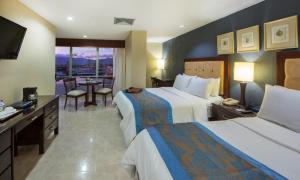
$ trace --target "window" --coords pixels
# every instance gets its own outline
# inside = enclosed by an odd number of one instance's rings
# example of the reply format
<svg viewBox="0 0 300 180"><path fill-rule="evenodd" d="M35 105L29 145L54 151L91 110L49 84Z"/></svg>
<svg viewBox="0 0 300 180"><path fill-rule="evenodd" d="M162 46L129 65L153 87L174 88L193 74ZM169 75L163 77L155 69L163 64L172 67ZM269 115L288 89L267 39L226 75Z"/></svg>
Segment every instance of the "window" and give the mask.
<svg viewBox="0 0 300 180"><path fill-rule="evenodd" d="M87 48L76 47L72 48L72 76L96 76L96 68L97 52L97 48Z"/></svg>
<svg viewBox="0 0 300 180"><path fill-rule="evenodd" d="M101 76L112 76L113 74L113 48L100 48L99 51L100 56L99 58L99 62L98 75Z"/></svg>
<svg viewBox="0 0 300 180"><path fill-rule="evenodd" d="M56 63L56 78L58 78L58 79L69 75L69 69L70 51L70 47L56 47L55 51Z"/></svg>
<svg viewBox="0 0 300 180"><path fill-rule="evenodd" d="M86 47L56 47L56 53L55 51L56 59L56 75L57 81L67 76L93 77L102 76L113 76L113 48L108 48ZM70 55L72 51L72 56Z"/></svg>

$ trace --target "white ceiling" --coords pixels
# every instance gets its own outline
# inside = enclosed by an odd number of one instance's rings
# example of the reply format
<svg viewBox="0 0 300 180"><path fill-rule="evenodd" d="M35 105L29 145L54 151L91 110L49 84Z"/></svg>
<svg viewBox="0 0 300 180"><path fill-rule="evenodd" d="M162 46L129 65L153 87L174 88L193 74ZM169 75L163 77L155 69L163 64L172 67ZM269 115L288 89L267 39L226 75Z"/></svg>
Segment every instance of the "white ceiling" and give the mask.
<svg viewBox="0 0 300 180"><path fill-rule="evenodd" d="M130 30L146 30L148 33L148 42L163 42L192 30L226 16L255 4L264 0L19 0L23 3L37 13L55 25L57 29L57 37L64 38L83 38L83 35L87 35L89 39L102 39L121 40L125 39ZM133 26L113 25L114 17L134 18L136 20ZM72 16L74 20L70 22L67 19L68 16ZM180 28L179 25L184 25L184 28Z"/></svg>

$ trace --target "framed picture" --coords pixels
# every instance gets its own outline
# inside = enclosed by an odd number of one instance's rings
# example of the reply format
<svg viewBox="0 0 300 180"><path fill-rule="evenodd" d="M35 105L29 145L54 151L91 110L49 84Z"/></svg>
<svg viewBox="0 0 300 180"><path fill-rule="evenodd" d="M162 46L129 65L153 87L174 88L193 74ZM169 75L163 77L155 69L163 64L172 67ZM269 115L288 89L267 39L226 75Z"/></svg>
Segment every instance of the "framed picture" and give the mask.
<svg viewBox="0 0 300 180"><path fill-rule="evenodd" d="M234 54L234 34L235 33L232 32L228 33L220 35L217 36L217 47L218 55L227 54Z"/></svg>
<svg viewBox="0 0 300 180"><path fill-rule="evenodd" d="M294 48L298 48L298 16L294 16L286 18L270 22L264 24L264 42L265 40L264 45L265 51Z"/></svg>
<svg viewBox="0 0 300 180"><path fill-rule="evenodd" d="M244 29L238 30L237 33L236 38L237 36L237 52L239 53L254 52L258 52L260 48L259 35L259 25L257 25Z"/></svg>

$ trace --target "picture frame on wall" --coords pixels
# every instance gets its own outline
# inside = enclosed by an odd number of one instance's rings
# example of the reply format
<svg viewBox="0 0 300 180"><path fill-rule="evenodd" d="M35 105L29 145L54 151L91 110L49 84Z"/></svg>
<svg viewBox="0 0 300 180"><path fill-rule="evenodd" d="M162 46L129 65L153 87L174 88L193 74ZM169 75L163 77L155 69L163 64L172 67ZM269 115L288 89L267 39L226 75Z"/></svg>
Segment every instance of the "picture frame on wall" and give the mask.
<svg viewBox="0 0 300 180"><path fill-rule="evenodd" d="M229 54L234 54L234 32L229 32L231 33L228 33L220 35L217 36L217 49L218 55Z"/></svg>
<svg viewBox="0 0 300 180"><path fill-rule="evenodd" d="M265 23L264 26L264 47L265 51L278 50L283 49L298 48L298 16L296 15L297 16L293 16L274 21Z"/></svg>
<svg viewBox="0 0 300 180"><path fill-rule="evenodd" d="M237 43L237 52L239 53L258 52L260 49L259 29L259 24L255 26L249 27L244 29L238 30L236 35Z"/></svg>

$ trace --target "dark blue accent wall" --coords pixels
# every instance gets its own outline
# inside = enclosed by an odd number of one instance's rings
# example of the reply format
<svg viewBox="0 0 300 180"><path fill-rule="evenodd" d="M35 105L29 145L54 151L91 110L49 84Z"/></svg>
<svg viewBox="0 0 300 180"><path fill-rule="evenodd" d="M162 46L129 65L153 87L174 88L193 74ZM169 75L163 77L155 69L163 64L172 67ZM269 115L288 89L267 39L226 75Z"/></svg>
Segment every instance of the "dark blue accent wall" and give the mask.
<svg viewBox="0 0 300 180"><path fill-rule="evenodd" d="M232 62L231 65L231 74L233 74L233 61L248 61L255 62L255 72L254 83L248 83L246 95L247 103L251 105L260 105L263 97L265 84L276 84L276 51L264 52L263 43L263 31L264 33L263 23L295 15L300 15L300 0L267 0L258 4L218 20L209 24L199 28L163 43L163 54L167 61L166 64L166 69L163 76L169 78L173 78L178 74L184 71L184 58L208 57L217 56L217 49L216 36L225 33L234 31L256 25L260 25L260 44L261 50L257 53L248 53L238 54L236 53L230 56ZM231 97L239 99L240 95L240 91L239 82L234 81L231 75Z"/></svg>

